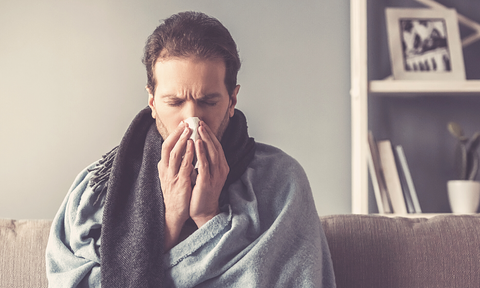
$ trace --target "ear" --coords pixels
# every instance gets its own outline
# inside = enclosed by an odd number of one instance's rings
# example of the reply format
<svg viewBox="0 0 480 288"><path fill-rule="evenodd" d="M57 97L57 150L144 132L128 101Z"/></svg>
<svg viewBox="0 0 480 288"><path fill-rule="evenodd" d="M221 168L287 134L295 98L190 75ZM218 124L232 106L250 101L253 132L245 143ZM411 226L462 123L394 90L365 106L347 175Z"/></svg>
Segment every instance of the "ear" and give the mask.
<svg viewBox="0 0 480 288"><path fill-rule="evenodd" d="M233 117L236 104L237 104L237 95L239 91L240 87L240 85L237 85L234 90L231 96L230 97L229 112L229 116L232 117Z"/></svg>
<svg viewBox="0 0 480 288"><path fill-rule="evenodd" d="M150 89L146 86L145 88L149 96L148 97L148 106L151 108L152 112L152 118L156 118L155 100L155 99L154 95Z"/></svg>

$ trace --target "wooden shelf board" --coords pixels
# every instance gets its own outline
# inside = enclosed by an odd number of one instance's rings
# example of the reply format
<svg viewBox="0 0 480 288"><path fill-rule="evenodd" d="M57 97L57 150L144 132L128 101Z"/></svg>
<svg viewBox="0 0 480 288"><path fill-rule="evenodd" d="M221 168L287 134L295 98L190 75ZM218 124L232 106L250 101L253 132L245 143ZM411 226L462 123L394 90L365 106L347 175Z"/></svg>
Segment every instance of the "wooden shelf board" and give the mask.
<svg viewBox="0 0 480 288"><path fill-rule="evenodd" d="M373 94L378 94L381 96L393 96L400 95L404 96L423 95L429 95L433 96L441 94L473 95L477 93L480 97L480 80L449 81L413 80L375 80L369 82L369 91Z"/></svg>

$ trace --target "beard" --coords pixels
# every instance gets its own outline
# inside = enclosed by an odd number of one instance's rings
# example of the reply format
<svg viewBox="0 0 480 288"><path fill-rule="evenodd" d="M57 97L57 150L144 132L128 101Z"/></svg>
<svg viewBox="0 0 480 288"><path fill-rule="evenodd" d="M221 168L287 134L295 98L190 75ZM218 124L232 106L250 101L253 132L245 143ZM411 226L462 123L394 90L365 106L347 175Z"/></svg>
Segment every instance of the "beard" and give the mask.
<svg viewBox="0 0 480 288"><path fill-rule="evenodd" d="M228 108L227 110L217 130L218 131L213 131L218 141L221 142L221 140L225 131L228 126L230 117L229 118L229 113ZM156 117L155 121L156 123L157 129L161 136L162 136L163 140L167 139L170 134L168 130L162 121L159 118L161 117Z"/></svg>
<svg viewBox="0 0 480 288"><path fill-rule="evenodd" d="M223 135L225 131L228 126L230 117L229 118L229 113L228 108L223 119L219 127L216 132L214 132L219 142L221 142Z"/></svg>

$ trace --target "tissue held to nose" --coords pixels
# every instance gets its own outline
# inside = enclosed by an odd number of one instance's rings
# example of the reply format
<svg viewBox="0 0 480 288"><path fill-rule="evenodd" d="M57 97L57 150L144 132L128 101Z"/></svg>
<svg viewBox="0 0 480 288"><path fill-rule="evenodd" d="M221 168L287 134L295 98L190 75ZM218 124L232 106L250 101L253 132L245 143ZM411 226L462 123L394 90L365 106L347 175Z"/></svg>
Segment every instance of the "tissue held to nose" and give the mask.
<svg viewBox="0 0 480 288"><path fill-rule="evenodd" d="M189 128L192 129L192 133L190 139L192 139L194 142L201 137L199 135L198 133L198 129L200 120L198 117L191 117L184 120L186 121L184 122L188 123Z"/></svg>
<svg viewBox="0 0 480 288"><path fill-rule="evenodd" d="M186 123L188 123L189 128L192 129L192 133L190 137L194 142L201 137L199 136L198 132L198 130L200 119L197 117L190 117L185 120ZM190 177L191 177L192 186L195 185L198 173L197 168L198 163L196 160L196 156L194 160L195 165L195 169L193 169Z"/></svg>

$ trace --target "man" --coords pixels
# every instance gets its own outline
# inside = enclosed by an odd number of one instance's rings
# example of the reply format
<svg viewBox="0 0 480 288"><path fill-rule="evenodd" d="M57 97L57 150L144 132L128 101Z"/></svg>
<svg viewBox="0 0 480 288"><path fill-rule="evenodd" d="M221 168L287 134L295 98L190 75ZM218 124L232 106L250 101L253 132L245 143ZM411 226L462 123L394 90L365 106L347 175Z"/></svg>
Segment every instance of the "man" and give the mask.
<svg viewBox="0 0 480 288"><path fill-rule="evenodd" d="M144 61L147 71L148 107L140 112L129 127L120 145L78 175L55 218L47 247L47 274L50 287L322 287L335 287L333 271L328 248L315 208L308 181L303 170L295 160L276 148L258 143L248 136L246 118L235 107L239 90L236 79L240 64L236 45L227 29L217 20L200 13L186 12L169 17L153 33L146 43ZM200 118L198 130L200 138L194 142L190 137L193 132L185 120L191 117Z"/></svg>

